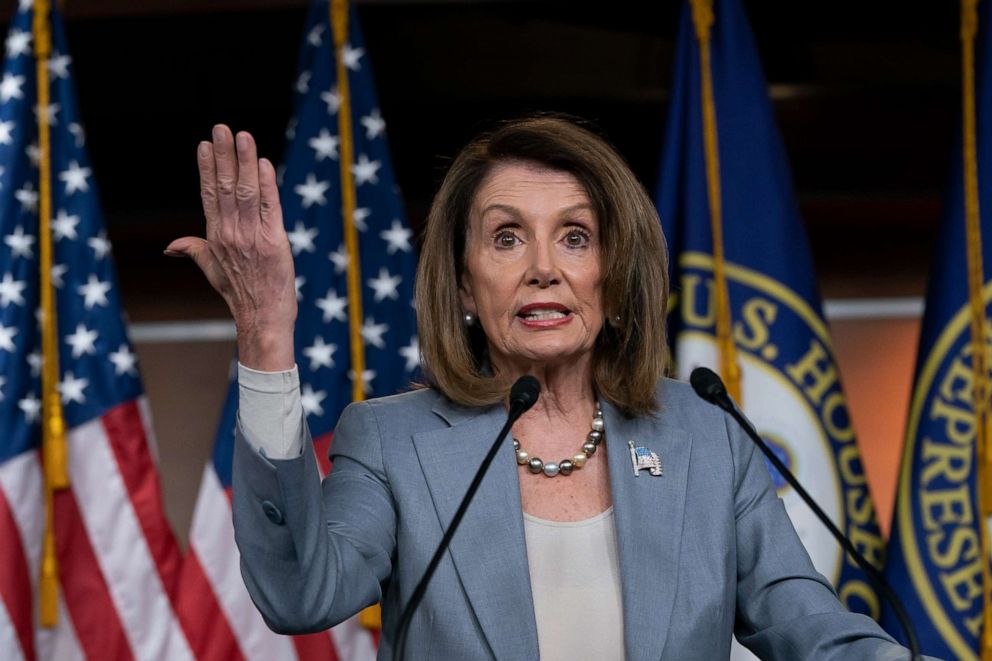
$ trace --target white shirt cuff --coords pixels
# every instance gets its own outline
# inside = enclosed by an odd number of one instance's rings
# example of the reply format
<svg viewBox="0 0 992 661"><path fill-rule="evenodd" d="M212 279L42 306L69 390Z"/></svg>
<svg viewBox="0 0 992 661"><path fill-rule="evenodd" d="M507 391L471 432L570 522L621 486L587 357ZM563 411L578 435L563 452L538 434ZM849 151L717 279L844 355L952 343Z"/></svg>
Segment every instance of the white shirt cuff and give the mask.
<svg viewBox="0 0 992 661"><path fill-rule="evenodd" d="M272 459L288 459L300 456L303 449L303 416L298 367L294 366L291 370L272 372L259 371L247 367L238 362L239 401L238 420L245 438L253 448Z"/></svg>

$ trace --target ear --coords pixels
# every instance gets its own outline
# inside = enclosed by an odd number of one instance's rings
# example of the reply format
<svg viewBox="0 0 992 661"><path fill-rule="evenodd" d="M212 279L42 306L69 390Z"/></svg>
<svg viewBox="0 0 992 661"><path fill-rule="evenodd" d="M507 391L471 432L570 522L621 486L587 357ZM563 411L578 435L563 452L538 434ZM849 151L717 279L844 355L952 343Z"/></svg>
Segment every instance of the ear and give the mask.
<svg viewBox="0 0 992 661"><path fill-rule="evenodd" d="M472 291L471 275L466 271L461 275L461 284L458 292L463 311L477 314L477 306Z"/></svg>

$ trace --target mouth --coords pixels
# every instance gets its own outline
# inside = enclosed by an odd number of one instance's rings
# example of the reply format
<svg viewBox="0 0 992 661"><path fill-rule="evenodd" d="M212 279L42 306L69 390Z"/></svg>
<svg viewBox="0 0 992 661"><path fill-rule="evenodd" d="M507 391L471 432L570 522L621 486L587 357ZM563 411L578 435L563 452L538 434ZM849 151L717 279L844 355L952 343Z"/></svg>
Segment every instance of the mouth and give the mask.
<svg viewBox="0 0 992 661"><path fill-rule="evenodd" d="M518 312L516 316L524 321L533 322L552 321L565 319L571 315L571 310L561 304L555 303L534 303L523 306Z"/></svg>

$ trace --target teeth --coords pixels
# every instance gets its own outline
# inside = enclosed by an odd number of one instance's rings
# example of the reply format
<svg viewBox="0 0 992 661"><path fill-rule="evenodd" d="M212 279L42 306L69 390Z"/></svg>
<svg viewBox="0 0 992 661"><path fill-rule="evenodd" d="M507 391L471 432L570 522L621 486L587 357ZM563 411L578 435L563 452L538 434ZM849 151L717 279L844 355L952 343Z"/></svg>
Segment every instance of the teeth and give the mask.
<svg viewBox="0 0 992 661"><path fill-rule="evenodd" d="M560 319L566 317L565 313L558 311L534 311L524 315L527 320L545 320Z"/></svg>

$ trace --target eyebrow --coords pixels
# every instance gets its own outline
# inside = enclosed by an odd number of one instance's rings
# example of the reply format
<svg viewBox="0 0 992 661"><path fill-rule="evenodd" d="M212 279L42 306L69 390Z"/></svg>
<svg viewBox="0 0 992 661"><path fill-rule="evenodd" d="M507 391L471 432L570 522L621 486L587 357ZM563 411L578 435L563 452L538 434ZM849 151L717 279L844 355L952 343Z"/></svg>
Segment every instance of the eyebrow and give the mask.
<svg viewBox="0 0 992 661"><path fill-rule="evenodd" d="M494 203L481 210L480 217L485 218L490 211L499 210L507 213L517 219L522 219L522 215L518 209L511 205L502 204L498 203ZM558 215L566 215L572 212L580 210L586 210L593 211L593 207L591 203L586 203L582 202L565 208L560 211Z"/></svg>

